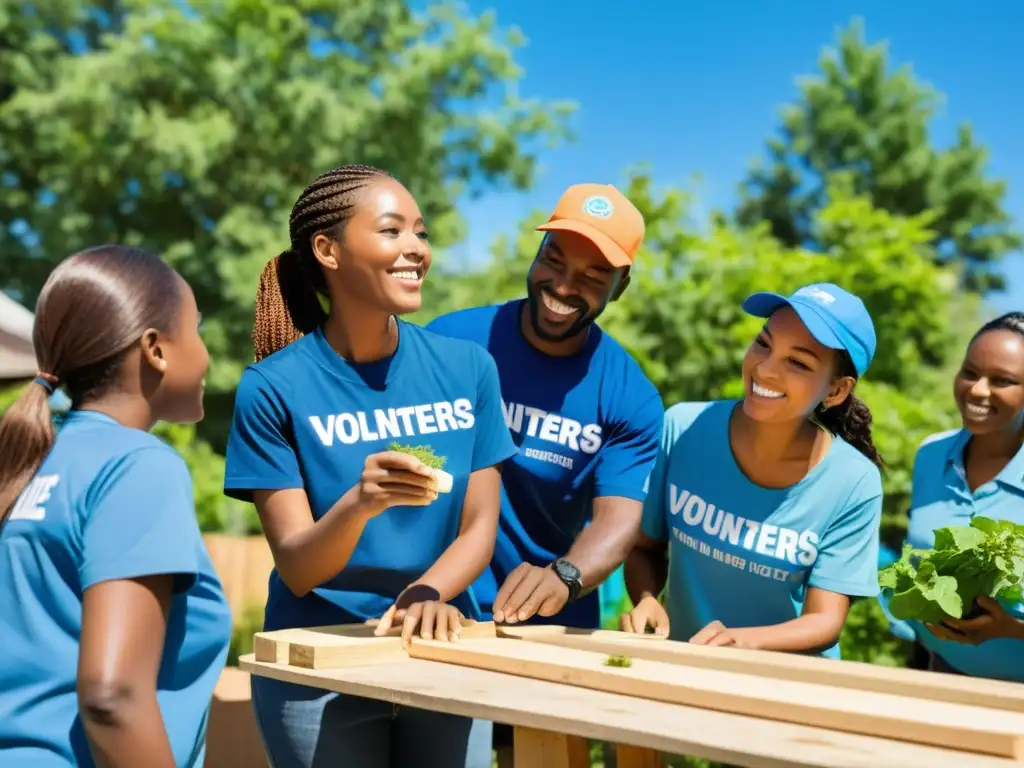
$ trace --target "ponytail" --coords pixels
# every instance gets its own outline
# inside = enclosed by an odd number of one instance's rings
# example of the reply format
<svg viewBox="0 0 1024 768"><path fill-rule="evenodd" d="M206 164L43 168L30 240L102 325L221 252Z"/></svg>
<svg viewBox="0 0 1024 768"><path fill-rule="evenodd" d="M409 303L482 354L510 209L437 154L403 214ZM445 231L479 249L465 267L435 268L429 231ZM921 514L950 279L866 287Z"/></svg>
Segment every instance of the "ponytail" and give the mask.
<svg viewBox="0 0 1024 768"><path fill-rule="evenodd" d="M318 176L302 193L293 207L289 221L290 248L267 263L260 277L252 337L255 361L259 361L318 328L327 319L327 313L320 298L328 294L326 281L312 250L312 240L317 234L324 233L339 241L354 210L357 193L376 178L391 178L387 172L372 166L353 164L339 167Z"/></svg>
<svg viewBox="0 0 1024 768"><path fill-rule="evenodd" d="M33 344L40 371L31 384L0 418L0 526L8 517L11 509L49 453L56 435L48 400L59 382L75 408L105 395L118 381L118 374L128 351L150 327L169 334L174 331L181 302L181 278L163 260L140 249L118 245L105 245L84 250L64 260L50 273L37 301L33 329Z"/></svg>
<svg viewBox="0 0 1024 768"><path fill-rule="evenodd" d="M317 291L313 281L305 275L300 263L298 254L291 250L287 250L267 263L261 275L256 299L254 325L252 333L254 356L257 362L279 350L320 326L327 317L317 298Z"/></svg>
<svg viewBox="0 0 1024 768"><path fill-rule="evenodd" d="M14 504L36 472L51 449L55 435L49 403L50 390L45 385L45 379L36 378L0 418L0 529Z"/></svg>
<svg viewBox="0 0 1024 768"><path fill-rule="evenodd" d="M880 469L884 468L884 461L874 444L872 434L872 415L867 405L861 400L851 393L843 403L823 411L819 410L815 419L831 433L840 437L855 448Z"/></svg>

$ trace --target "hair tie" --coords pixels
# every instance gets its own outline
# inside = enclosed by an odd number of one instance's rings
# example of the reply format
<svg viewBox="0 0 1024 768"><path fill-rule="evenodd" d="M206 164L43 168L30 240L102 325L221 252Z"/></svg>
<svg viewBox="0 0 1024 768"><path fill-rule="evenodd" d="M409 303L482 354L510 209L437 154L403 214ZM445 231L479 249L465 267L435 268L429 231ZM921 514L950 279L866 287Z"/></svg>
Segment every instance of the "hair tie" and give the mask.
<svg viewBox="0 0 1024 768"><path fill-rule="evenodd" d="M37 371L34 381L44 388L49 394L53 394L60 380L54 375L41 371Z"/></svg>

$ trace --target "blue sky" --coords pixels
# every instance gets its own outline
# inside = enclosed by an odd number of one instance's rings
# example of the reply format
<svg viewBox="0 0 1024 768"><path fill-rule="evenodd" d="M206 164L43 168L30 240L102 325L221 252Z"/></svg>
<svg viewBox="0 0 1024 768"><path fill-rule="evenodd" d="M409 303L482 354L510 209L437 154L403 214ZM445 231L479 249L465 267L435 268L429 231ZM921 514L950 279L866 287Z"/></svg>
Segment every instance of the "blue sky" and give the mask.
<svg viewBox="0 0 1024 768"><path fill-rule="evenodd" d="M469 239L451 255L482 260L495 234L512 231L529 210L551 208L566 185L583 181L622 183L629 166L646 162L658 183L688 185L699 174L698 192L707 206L732 208L737 185L778 124L779 106L797 96L795 77L815 73L821 48L835 44L837 30L859 15L864 21L868 41L888 40L891 63L911 65L917 77L945 93L945 102L932 127L935 144L949 144L962 121L972 123L977 140L991 150L989 174L1009 181L1007 208L1024 229L1024 2L989 0L983 3L914 0L857 2L810 0L704 0L640 0L626 4L609 0L468 0L474 14L493 8L502 27L517 26L529 40L516 56L525 73L518 90L523 97L575 100L577 141L542 154L538 184L526 195L496 190L461 206L470 223ZM1015 255L1005 263L1012 290L992 300L999 309L1024 308L1024 256Z"/></svg>

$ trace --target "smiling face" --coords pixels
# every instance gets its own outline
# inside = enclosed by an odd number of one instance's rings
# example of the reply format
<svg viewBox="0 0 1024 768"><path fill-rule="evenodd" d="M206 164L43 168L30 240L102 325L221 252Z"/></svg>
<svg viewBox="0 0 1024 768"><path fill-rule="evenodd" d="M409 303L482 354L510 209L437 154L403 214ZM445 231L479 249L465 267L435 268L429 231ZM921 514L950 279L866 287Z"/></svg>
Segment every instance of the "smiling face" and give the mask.
<svg viewBox="0 0 1024 768"><path fill-rule="evenodd" d="M318 234L313 240L313 252L323 268L332 295L340 300L366 304L392 314L404 314L417 311L422 303L421 285L431 263L431 250L421 212L415 200L405 187L393 179L380 177L358 193L352 216L346 223L341 237L336 240L325 234Z"/></svg>
<svg viewBox="0 0 1024 768"><path fill-rule="evenodd" d="M1024 420L1024 337L1010 330L991 330L976 338L970 346L954 381L954 396L962 417L964 427L973 434L979 435L1007 429L1020 430Z"/></svg>
<svg viewBox="0 0 1024 768"><path fill-rule="evenodd" d="M619 297L629 281L624 270L613 268L594 244L589 240L575 233L561 231L547 233L527 277L528 298L530 314L530 328L537 337L547 342L560 342L576 337L598 318L609 302Z"/></svg>
<svg viewBox="0 0 1024 768"><path fill-rule="evenodd" d="M855 382L851 376L835 376L841 358L838 352L819 343L809 332L793 309L784 306L771 316L746 353L742 368L745 391L743 409L747 416L757 422L776 423L808 418L821 403L830 408L844 401L852 390Z"/></svg>

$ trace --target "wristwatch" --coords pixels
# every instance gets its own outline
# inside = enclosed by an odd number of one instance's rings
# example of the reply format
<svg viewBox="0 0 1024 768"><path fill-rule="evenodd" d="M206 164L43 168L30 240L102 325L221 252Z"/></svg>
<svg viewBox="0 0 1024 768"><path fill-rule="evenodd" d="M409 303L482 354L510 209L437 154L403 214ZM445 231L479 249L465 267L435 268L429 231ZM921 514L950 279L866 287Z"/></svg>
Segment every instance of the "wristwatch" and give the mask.
<svg viewBox="0 0 1024 768"><path fill-rule="evenodd" d="M583 587L580 570L570 562L562 557L553 562L550 566L562 582L565 583L569 590L569 596L568 600L571 602L577 599Z"/></svg>

